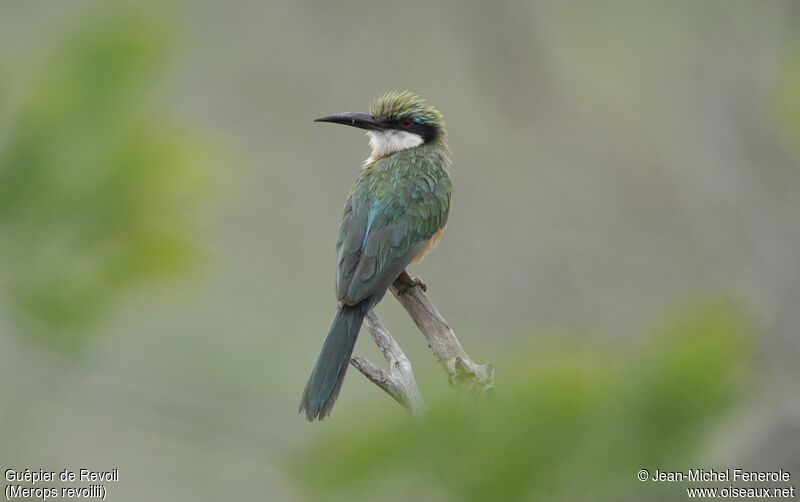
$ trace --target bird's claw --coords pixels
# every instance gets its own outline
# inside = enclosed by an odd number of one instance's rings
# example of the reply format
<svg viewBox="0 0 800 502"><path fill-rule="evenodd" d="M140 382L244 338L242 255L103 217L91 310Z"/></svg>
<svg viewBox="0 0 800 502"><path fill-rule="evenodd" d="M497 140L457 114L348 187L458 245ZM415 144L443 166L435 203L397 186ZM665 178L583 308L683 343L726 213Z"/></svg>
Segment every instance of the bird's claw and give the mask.
<svg viewBox="0 0 800 502"><path fill-rule="evenodd" d="M409 278L403 281L401 285L398 288L398 294L403 294L413 287L418 286L422 289L423 293L427 291L427 286L420 278L416 277L409 277Z"/></svg>

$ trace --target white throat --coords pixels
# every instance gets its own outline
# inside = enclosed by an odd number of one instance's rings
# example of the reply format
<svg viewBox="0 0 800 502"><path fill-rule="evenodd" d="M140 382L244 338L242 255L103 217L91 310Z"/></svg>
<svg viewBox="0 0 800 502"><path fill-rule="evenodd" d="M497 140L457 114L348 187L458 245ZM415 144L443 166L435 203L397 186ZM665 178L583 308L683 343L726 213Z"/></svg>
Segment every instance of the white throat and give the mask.
<svg viewBox="0 0 800 502"><path fill-rule="evenodd" d="M370 139L370 145L372 149L371 159L375 160L399 151L420 146L424 141L420 135L405 131L393 130L386 130L384 131L368 131L367 134Z"/></svg>

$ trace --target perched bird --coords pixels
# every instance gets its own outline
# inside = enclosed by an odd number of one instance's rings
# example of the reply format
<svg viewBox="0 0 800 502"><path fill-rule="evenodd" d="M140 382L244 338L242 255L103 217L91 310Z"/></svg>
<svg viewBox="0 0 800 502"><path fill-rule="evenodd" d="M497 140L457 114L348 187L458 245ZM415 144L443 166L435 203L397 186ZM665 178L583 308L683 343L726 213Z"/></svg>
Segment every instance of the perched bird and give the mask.
<svg viewBox="0 0 800 502"><path fill-rule="evenodd" d="M442 114L411 91L387 93L370 104L370 113L343 113L323 116L314 121L342 124L367 130L372 150L346 200L336 248L337 255L336 294L339 305L303 393L299 411L310 421L328 416L340 390L364 316L383 298L391 284L400 279L403 290L422 282L412 278L404 271L408 265L421 259L437 244L447 223L451 196L450 153Z"/></svg>

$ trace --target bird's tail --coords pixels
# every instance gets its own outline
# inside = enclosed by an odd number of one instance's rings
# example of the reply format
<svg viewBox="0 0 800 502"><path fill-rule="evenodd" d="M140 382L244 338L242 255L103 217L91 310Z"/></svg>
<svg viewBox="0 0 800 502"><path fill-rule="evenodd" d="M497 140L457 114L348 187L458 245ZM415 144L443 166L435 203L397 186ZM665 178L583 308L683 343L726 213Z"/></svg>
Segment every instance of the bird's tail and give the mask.
<svg viewBox="0 0 800 502"><path fill-rule="evenodd" d="M307 420L323 419L328 415L338 395L364 318L369 309L369 302L365 301L353 306L339 306L321 350L305 388L301 401L299 411L304 412Z"/></svg>

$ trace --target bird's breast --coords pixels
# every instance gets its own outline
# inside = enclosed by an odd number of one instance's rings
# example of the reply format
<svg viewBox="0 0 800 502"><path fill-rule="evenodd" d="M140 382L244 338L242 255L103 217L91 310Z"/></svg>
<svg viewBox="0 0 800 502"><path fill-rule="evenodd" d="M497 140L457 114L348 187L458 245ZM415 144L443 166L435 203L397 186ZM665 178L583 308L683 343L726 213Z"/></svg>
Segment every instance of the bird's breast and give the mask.
<svg viewBox="0 0 800 502"><path fill-rule="evenodd" d="M414 257L411 263L415 263L420 261L426 257L438 244L443 234L446 227L443 227L436 231L431 238L428 239L428 240Z"/></svg>

